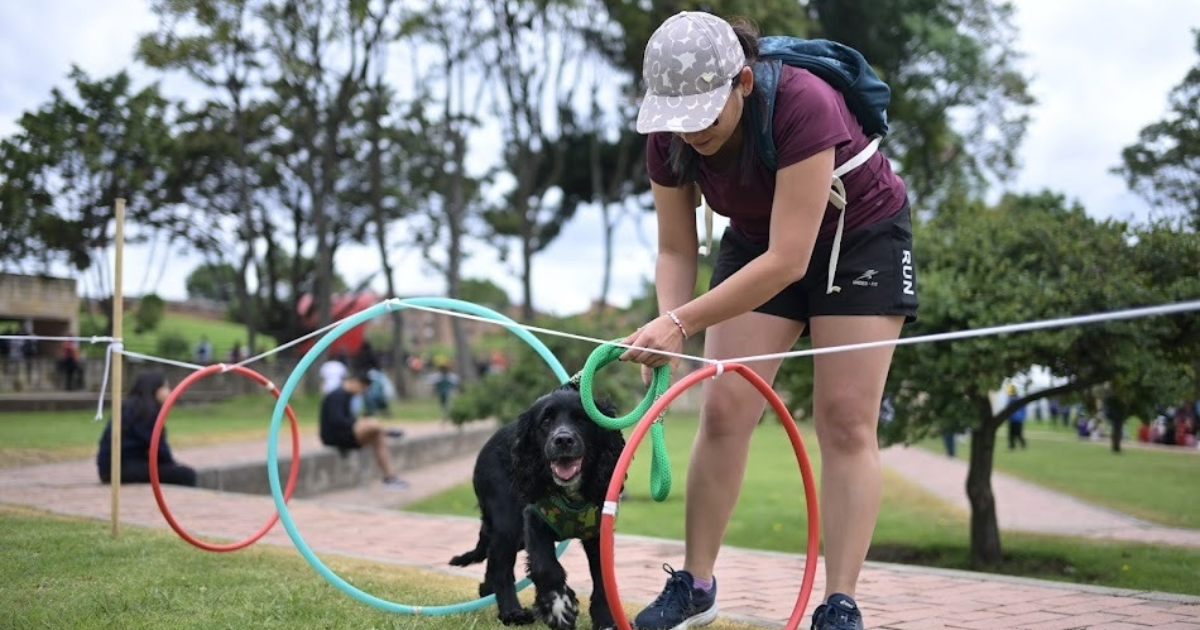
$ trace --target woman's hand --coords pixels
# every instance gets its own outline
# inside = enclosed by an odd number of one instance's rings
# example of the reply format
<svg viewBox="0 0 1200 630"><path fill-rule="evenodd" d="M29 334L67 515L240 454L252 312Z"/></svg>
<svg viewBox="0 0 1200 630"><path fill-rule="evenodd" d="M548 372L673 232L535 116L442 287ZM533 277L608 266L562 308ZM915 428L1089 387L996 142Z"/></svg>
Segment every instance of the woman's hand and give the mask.
<svg viewBox="0 0 1200 630"><path fill-rule="evenodd" d="M623 344L637 347L628 349L619 357L620 360L638 363L644 365L643 377L646 381L648 374L647 369L657 368L669 364L673 372L677 366L680 359L653 351L658 350L678 354L682 352L684 339L681 329L668 317L661 315L622 340Z"/></svg>

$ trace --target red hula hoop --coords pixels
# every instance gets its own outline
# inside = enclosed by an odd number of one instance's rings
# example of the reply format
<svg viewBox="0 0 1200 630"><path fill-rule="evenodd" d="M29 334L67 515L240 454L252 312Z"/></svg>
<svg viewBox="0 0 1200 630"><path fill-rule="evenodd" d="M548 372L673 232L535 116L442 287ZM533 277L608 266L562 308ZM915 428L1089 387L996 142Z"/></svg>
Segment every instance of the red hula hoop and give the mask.
<svg viewBox="0 0 1200 630"><path fill-rule="evenodd" d="M278 511L274 511L268 521L248 538L238 542L223 544L209 543L193 537L176 520L167 505L161 488L157 458L162 433L166 418L179 396L196 381L216 373L229 372L240 374L266 387L278 399L280 395L278 388L269 380L258 372L242 366L229 366L219 364L209 366L188 375L169 394L156 420L151 439L149 463L150 482L157 503L163 516L174 531L187 542L201 549L217 552L235 551L251 545L265 535L279 519ZM286 500L290 499L299 471L300 434L297 419L291 408L287 405L286 410L291 429L292 459L287 484L284 495Z"/></svg>
<svg viewBox="0 0 1200 630"><path fill-rule="evenodd" d="M784 630L796 630L800 625L814 584L820 537L817 492L810 462L793 418L778 395L765 380L743 364L710 365L692 372L666 391L650 408L628 438L609 485L601 518L600 547L601 567L605 591L611 611L620 630L632 630L619 597L614 565L614 546L615 510L628 468L635 452L647 431L673 400L696 383L719 372L737 372L759 390L779 416L793 446L799 464L805 492L808 514L807 554L799 595Z"/></svg>

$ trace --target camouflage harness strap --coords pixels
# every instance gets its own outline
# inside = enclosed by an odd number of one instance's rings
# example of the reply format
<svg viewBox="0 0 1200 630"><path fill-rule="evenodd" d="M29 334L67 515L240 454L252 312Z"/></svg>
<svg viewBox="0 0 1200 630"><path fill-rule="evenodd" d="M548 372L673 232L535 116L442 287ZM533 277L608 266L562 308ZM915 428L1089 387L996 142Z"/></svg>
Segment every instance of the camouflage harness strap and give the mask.
<svg viewBox="0 0 1200 630"><path fill-rule="evenodd" d="M555 493L531 505L535 512L554 532L560 541L574 538L586 540L598 537L600 530L600 509L598 505L585 502L581 499L579 503L571 503Z"/></svg>

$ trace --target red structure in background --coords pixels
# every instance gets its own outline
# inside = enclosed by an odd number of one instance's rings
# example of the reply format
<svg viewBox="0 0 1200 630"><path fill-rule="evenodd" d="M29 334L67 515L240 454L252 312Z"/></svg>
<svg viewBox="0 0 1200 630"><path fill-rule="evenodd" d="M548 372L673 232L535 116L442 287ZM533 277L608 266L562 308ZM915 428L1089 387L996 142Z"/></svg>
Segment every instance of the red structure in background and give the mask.
<svg viewBox="0 0 1200 630"><path fill-rule="evenodd" d="M351 294L344 294L333 296L331 314L334 323L373 306L380 301L375 293L368 291ZM353 328L333 342L328 349L329 354L345 353L349 358L358 354L364 341L367 322ZM313 306L313 298L309 293L301 296L297 303L297 310L306 333L319 329L316 310ZM299 345L300 352L306 352L312 348L320 337L313 337Z"/></svg>

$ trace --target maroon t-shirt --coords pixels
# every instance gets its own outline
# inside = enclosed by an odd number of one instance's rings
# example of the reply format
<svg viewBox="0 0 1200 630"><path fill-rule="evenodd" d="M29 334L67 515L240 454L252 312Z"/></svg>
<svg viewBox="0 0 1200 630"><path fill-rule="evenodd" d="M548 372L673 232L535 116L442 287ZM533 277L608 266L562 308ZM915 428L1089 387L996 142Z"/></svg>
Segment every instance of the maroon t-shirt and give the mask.
<svg viewBox="0 0 1200 630"><path fill-rule="evenodd" d="M870 142L861 125L849 110L842 95L833 87L808 71L784 65L778 86L772 130L780 168L799 162L830 147L836 147L835 165L841 165L863 150ZM775 173L759 160L754 161L755 167L743 183L740 167L721 172L709 169L702 159L698 161L700 188L713 211L729 218L731 225L752 241L766 243L769 239L769 227L775 189ZM842 177L848 197L845 221L846 231L869 225L898 213L906 202L906 188L901 178L893 172L885 156L877 152L865 163ZM650 179L661 186L680 186L687 178L674 175L669 160L671 133L651 133L647 139L647 167ZM836 229L838 210L828 204L817 240L832 238Z"/></svg>

